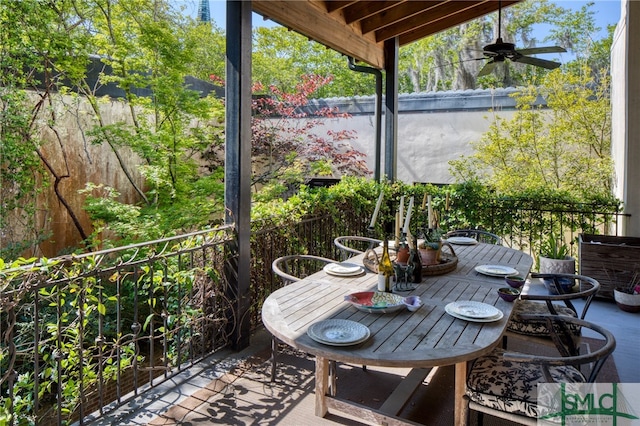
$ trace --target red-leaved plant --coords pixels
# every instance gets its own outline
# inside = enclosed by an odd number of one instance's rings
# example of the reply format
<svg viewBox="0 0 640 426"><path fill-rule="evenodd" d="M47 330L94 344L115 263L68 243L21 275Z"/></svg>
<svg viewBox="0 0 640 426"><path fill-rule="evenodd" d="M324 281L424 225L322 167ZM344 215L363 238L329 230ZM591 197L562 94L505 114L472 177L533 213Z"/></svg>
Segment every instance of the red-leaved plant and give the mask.
<svg viewBox="0 0 640 426"><path fill-rule="evenodd" d="M322 176L366 176L371 173L365 162L365 154L354 149L349 142L357 137L354 130L324 130L326 119L341 119L350 118L349 114L341 113L335 108L307 109L310 96L323 86L330 83L333 78L314 75L305 75L292 93L287 93L274 86L266 87L259 83L254 84L252 91L254 95L252 103L252 184L260 186L276 182L286 186L302 183L307 177ZM218 84L225 84L222 80L215 76L210 78Z"/></svg>

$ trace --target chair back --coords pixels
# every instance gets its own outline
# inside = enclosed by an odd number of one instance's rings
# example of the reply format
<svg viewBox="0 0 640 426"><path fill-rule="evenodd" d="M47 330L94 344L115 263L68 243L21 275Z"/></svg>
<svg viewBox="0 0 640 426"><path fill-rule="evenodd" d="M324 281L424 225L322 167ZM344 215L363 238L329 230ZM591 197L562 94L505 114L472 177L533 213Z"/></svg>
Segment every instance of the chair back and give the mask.
<svg viewBox="0 0 640 426"><path fill-rule="evenodd" d="M322 269L327 264L337 262L334 260L318 256L302 254L297 254L295 255L289 255L280 257L274 260L272 264L272 269L274 273L280 277L285 285L298 281Z"/></svg>
<svg viewBox="0 0 640 426"><path fill-rule="evenodd" d="M445 238L454 237L468 237L476 239L479 242L490 244L501 245L503 240L497 235L487 231L476 229L460 229L458 230L451 231L445 234Z"/></svg>
<svg viewBox="0 0 640 426"><path fill-rule="evenodd" d="M341 253L343 259L345 260L356 255L362 254L369 248L373 248L379 245L382 241L374 238L357 236L339 236L334 239L334 243Z"/></svg>
<svg viewBox="0 0 640 426"><path fill-rule="evenodd" d="M522 315L522 320L544 321L551 337L559 354L558 356L546 356L509 352L504 352L504 360L512 362L527 362L540 365L543 369L547 382L555 382L548 367L569 365L579 368L591 364L591 370L585 377L590 384L594 382L604 363L614 350L616 345L615 338L612 333L600 326L582 319L560 315ZM569 330L576 327L591 330L591 335L595 333L602 342L596 349L590 348L589 352L583 353L577 349L577 342L574 334Z"/></svg>
<svg viewBox="0 0 640 426"><path fill-rule="evenodd" d="M554 302L563 301L580 319L584 319L591 304L600 287L599 282L593 278L578 274L546 274L532 273L530 277L543 279L558 294L538 295L533 295L527 296L527 300L545 300L548 307ZM584 304L580 315L571 300L584 299ZM567 281L575 283L570 292L565 290L567 288L565 284ZM550 312L555 312L550 309Z"/></svg>

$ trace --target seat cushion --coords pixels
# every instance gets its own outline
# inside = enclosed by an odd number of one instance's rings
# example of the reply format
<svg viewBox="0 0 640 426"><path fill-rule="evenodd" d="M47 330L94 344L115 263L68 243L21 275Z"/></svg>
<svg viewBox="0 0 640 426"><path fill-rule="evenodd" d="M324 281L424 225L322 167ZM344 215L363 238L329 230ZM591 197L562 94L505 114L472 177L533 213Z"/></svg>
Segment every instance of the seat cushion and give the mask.
<svg viewBox="0 0 640 426"><path fill-rule="evenodd" d="M501 347L488 354L473 361L467 379L466 395L473 401L479 404L493 409L534 418L538 416L537 383L547 383L542 370L537 364L506 361L503 357L504 351ZM585 377L573 366L555 366L548 369L556 382L573 383L586 383ZM549 406L554 404L554 401L540 401L541 405Z"/></svg>
<svg viewBox="0 0 640 426"><path fill-rule="evenodd" d="M507 330L511 332L538 337L550 337L547 330L546 323L542 321L524 321L520 319L520 314L543 315L551 315L546 303L526 300L518 300L514 305L510 319L507 324ZM558 314L567 316L576 317L576 314L569 308L560 304L552 304ZM570 331L576 336L580 336L580 326L573 324L567 324Z"/></svg>

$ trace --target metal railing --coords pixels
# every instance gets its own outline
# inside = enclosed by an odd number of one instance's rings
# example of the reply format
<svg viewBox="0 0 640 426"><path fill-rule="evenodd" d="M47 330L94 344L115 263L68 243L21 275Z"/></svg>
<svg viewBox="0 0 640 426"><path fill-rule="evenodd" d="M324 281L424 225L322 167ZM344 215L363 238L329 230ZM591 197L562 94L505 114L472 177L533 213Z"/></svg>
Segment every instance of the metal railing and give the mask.
<svg viewBox="0 0 640 426"><path fill-rule="evenodd" d="M227 297L227 283L222 273L228 254L224 244L232 239L229 226L218 229L77 256L67 256L55 259L41 259L34 263L3 271L0 330L2 335L0 364L2 399L1 424L67 424L73 421L84 423L83 419L91 413L103 414L109 405L116 406L169 378L227 345L230 331L234 326L231 304Z"/></svg>
<svg viewBox="0 0 640 426"><path fill-rule="evenodd" d="M230 336L237 322L223 266L235 255L225 245L233 239L232 228L222 228L83 255L39 260L16 269L4 269L0 302L0 424L66 424L77 420L81 425L121 405L230 344ZM261 325L260 311L265 297L282 285L272 272L270 263L279 256L296 253L309 253L336 259L340 258L332 239L340 235L365 235L369 217L343 208L337 213L313 217L288 225L252 222L251 251L251 294L250 317L253 330ZM624 216L616 210L599 212L577 206L549 209L507 206L497 203L483 207L474 219L479 226L504 237L505 244L530 252L544 234L543 229L560 229L567 236L584 232L615 235ZM468 226L469 213L448 210L437 212L449 227ZM416 213L416 231L424 218Z"/></svg>

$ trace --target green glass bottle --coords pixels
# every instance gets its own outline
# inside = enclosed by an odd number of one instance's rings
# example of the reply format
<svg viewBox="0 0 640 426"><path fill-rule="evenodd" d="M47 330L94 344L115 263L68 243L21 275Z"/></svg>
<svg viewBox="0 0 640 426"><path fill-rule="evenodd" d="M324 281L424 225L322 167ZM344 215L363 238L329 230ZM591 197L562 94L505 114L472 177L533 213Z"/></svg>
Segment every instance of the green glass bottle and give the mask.
<svg viewBox="0 0 640 426"><path fill-rule="evenodd" d="M387 238L385 238L383 245L383 251L382 256L378 265L378 291L385 292L392 292L392 278L394 274L394 269L390 258Z"/></svg>

